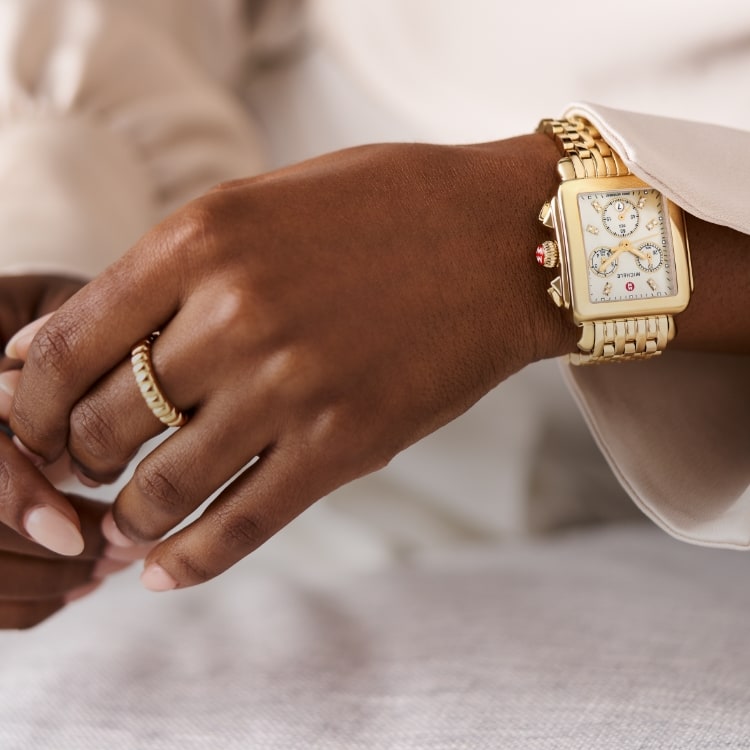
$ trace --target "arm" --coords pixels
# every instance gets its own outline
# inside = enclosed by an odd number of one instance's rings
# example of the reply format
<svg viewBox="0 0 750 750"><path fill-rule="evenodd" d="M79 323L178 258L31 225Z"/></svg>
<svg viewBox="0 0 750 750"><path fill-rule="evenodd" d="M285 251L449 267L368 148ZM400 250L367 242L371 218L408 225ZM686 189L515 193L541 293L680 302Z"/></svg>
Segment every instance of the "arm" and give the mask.
<svg viewBox="0 0 750 750"><path fill-rule="evenodd" d="M143 404L125 359L133 344L153 330L163 329L152 355L163 388L178 407L193 414L190 422L141 463L114 506L117 525L131 540L159 539L256 454L261 459L231 484L197 522L158 545L147 560L146 583L160 589L191 585L211 578L251 551L325 492L388 462L398 451L452 419L507 376L534 360L571 352L576 342L572 326L546 301L545 280L534 265L538 206L554 189L557 149L542 136L525 137L472 147L373 146L336 153L256 179L230 183L195 202L158 227L58 313L35 337L14 404L12 424L29 447L49 461L66 448L94 479L115 476L135 448L162 428ZM687 346L703 347L706 326L721 324L727 309L698 299L698 316L687 324ZM747 248L744 235L704 225L692 250L706 258L714 243L727 240ZM698 264L713 280L696 277L696 287L719 283L720 266ZM748 344L741 331L728 337L725 345L741 349ZM106 308L95 328L84 326L107 298ZM28 337L15 343L23 351Z"/></svg>

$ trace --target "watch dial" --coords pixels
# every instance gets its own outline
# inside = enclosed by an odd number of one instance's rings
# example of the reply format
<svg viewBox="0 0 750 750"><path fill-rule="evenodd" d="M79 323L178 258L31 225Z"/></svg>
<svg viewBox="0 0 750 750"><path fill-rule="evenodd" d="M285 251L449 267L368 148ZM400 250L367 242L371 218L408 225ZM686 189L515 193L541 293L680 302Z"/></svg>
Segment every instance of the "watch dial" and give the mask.
<svg viewBox="0 0 750 750"><path fill-rule="evenodd" d="M597 303L671 296L677 293L669 222L663 195L652 188L578 194L578 203L583 233L590 301Z"/></svg>

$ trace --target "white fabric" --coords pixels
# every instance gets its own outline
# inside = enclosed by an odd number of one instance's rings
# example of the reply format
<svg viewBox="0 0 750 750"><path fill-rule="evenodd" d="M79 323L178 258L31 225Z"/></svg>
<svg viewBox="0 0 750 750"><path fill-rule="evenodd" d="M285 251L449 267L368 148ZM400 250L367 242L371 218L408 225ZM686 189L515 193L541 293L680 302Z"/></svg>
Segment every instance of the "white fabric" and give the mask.
<svg viewBox="0 0 750 750"><path fill-rule="evenodd" d="M525 750L746 748L750 727L750 653L745 646L750 593L745 556L680 544L644 524L586 531L528 544L447 550L410 566L386 567L369 575L343 576L319 586L301 585L249 561L205 587L163 596L143 593L132 575L113 579L96 595L73 606L32 632L0 634L0 746L5 750L247 750Z"/></svg>
<svg viewBox="0 0 750 750"><path fill-rule="evenodd" d="M743 549L750 548L750 403L746 393L750 378L750 357L687 354L670 351L646 367L630 364L613 368L576 368L563 365L564 374L585 413L596 439L619 479L639 507L666 531L687 542ZM567 112L588 117L623 157L629 169L699 218L750 234L750 133L701 123L649 116L593 105L577 104ZM653 398L632 398L636 394L653 394Z"/></svg>
<svg viewBox="0 0 750 750"><path fill-rule="evenodd" d="M223 1L209 7L205 3L162 0L158 3L87 0L5 0L0 6L0 183L3 193L0 203L0 270L7 272L54 272L91 276L118 257L154 223L176 207L220 181L257 172L263 164L261 136L246 112L213 78L194 38L200 28L204 44L211 31L214 39L230 25L221 19L237 4ZM217 46L230 51L218 68L225 71L238 43Z"/></svg>

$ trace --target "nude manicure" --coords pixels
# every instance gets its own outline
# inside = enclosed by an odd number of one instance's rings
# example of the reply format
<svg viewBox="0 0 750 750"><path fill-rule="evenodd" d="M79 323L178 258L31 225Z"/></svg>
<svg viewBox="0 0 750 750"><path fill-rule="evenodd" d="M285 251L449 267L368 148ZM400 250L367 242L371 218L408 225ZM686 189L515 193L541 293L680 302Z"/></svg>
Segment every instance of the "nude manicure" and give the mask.
<svg viewBox="0 0 750 750"><path fill-rule="evenodd" d="M103 536L113 545L117 547L132 547L136 544L121 532L117 526L111 513L108 512L102 519L101 527Z"/></svg>
<svg viewBox="0 0 750 750"><path fill-rule="evenodd" d="M77 466L73 465L72 470L74 474L80 483L85 486L89 488L98 488L102 486L100 482L90 478L83 473Z"/></svg>
<svg viewBox="0 0 750 750"><path fill-rule="evenodd" d="M12 401L20 375L20 370L10 370L0 374L0 418L7 420L10 412Z"/></svg>
<svg viewBox="0 0 750 750"><path fill-rule="evenodd" d="M53 313L49 313L23 327L13 335L6 345L5 350L5 355L12 359L20 359L20 354L19 349L26 349L37 333L47 321Z"/></svg>
<svg viewBox="0 0 750 750"><path fill-rule="evenodd" d="M79 530L73 522L52 506L37 506L29 511L25 516L24 527L29 536L37 543L55 553L68 556L75 556L82 553L85 545L84 540Z"/></svg>
<svg viewBox="0 0 750 750"><path fill-rule="evenodd" d="M12 439L13 442L21 453L25 456L38 468L43 468L48 464L42 457L35 453L25 446L18 436L14 435Z"/></svg>
<svg viewBox="0 0 750 750"><path fill-rule="evenodd" d="M175 589L177 587L177 583L169 573L157 564L150 564L143 572L140 579L143 586L147 589L154 592L162 592Z"/></svg>

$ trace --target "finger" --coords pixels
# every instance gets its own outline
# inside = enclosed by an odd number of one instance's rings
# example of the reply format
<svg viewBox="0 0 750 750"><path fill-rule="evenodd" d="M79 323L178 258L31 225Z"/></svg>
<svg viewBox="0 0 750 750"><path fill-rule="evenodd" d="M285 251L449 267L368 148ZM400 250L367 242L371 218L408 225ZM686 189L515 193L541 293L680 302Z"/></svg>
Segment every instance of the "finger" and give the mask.
<svg viewBox="0 0 750 750"><path fill-rule="evenodd" d="M61 597L74 589L91 582L94 565L93 561L79 561L75 559L59 559L55 560L4 553L0 553L0 569L5 573L0 579L0 599L27 600Z"/></svg>
<svg viewBox="0 0 750 750"><path fill-rule="evenodd" d="M118 529L128 538L139 541L152 541L160 538L189 515L242 468L269 443L271 426L268 419L258 416L249 419L250 429L243 415L232 411L233 399L226 398L224 405L219 398L202 410L186 425L161 444L138 465L131 480L119 493L113 511Z"/></svg>
<svg viewBox="0 0 750 750"><path fill-rule="evenodd" d="M64 304L36 333L26 351L26 362L11 412L11 428L30 449L50 462L61 454L66 444L70 411L75 403L104 375L126 358L132 346L169 321L179 305L182 283L178 271L185 266L184 258L190 255L190 243L195 242L205 245L201 223L184 210L148 234L130 251ZM17 340L11 350L20 353L20 344Z"/></svg>
<svg viewBox="0 0 750 750"><path fill-rule="evenodd" d="M152 549L156 546L156 542L141 544L136 544L124 536L115 523L111 510L105 514L101 524L101 531L108 543L103 550L104 559L116 563L120 563L128 565L138 560L145 559Z"/></svg>
<svg viewBox="0 0 750 750"><path fill-rule="evenodd" d="M83 553L85 545L76 511L65 497L51 485L26 456L21 453L7 436L0 434L0 522L30 540L58 554L73 556Z"/></svg>
<svg viewBox="0 0 750 750"><path fill-rule="evenodd" d="M84 561L96 561L104 552L106 541L101 529L102 519L109 506L95 500L69 495L68 500L79 519L81 531L84 542L84 549L76 559ZM45 548L15 531L7 526L0 524L0 551L49 559L60 560L60 555Z"/></svg>
<svg viewBox="0 0 750 750"><path fill-rule="evenodd" d="M0 629L28 629L39 624L64 607L66 601L62 598L34 601L0 601Z"/></svg>
<svg viewBox="0 0 750 750"><path fill-rule="evenodd" d="M39 331L47 322L53 313L48 313L32 321L20 329L10 338L5 347L5 356L11 359L24 361L27 357L29 348L34 338Z"/></svg>
<svg viewBox="0 0 750 750"><path fill-rule="evenodd" d="M168 428L152 413L138 387L129 358L95 386L92 391L76 404L71 413L68 449L77 466L84 475L97 481L110 482L117 478L143 443ZM213 385L211 359L217 348L217 324L211 322L211 309L217 307L214 295L198 295L191 299L151 345L150 358L156 382L171 403L184 412L206 399Z"/></svg>
<svg viewBox="0 0 750 750"><path fill-rule="evenodd" d="M12 401L20 378L20 370L14 369L0 373L0 420L7 423L9 419Z"/></svg>
<svg viewBox="0 0 750 750"><path fill-rule="evenodd" d="M153 591L163 591L200 584L218 575L257 548L304 510L314 501L333 488L315 484L311 465L304 466L297 455L286 455L286 451L276 449L263 457L224 490L199 519L162 542L147 557L141 579L144 586ZM295 471L288 470L293 464Z"/></svg>

